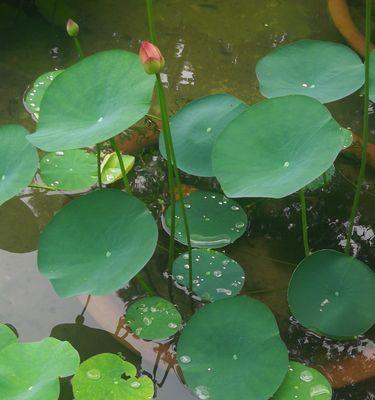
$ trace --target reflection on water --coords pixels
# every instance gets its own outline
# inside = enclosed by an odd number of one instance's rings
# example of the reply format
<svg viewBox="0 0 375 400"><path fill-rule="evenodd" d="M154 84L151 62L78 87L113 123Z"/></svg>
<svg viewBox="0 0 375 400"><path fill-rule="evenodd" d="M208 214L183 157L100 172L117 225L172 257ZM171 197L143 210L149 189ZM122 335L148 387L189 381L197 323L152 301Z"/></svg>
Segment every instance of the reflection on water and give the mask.
<svg viewBox="0 0 375 400"><path fill-rule="evenodd" d="M251 104L261 100L255 75L255 62L277 45L306 37L338 41L342 40L328 18L325 0L241 0L233 1L211 0L170 0L166 2L157 1L157 24L161 46L168 64L161 78L167 88L170 107L173 112L187 102L200 96L220 92L230 93ZM58 299L48 281L37 272L35 251L40 230L69 199L56 193L49 194L28 190L21 198L10 200L0 208L0 255L1 265L0 296L0 320L15 325L22 340L37 340L50 334L71 340L80 350L84 358L98 351L122 352L154 378L157 386L157 399L170 400L195 398L180 383L174 360L174 346L142 341L128 333L120 320L124 303L141 292L135 284L111 297L93 298L86 312L84 325L73 323L84 307L78 299ZM61 27L69 16L76 18L81 26L82 45L87 54L106 49L119 48L137 51L140 41L148 38L144 4L138 0L83 0L79 2L58 0L56 9L53 1L40 1L41 9L33 7L33 1L25 1L25 9L18 10L5 2L0 3L1 36L7 39L0 42L0 123L22 123L32 132L36 126L21 105L24 90L42 73L67 66L76 61L75 49ZM326 366L326 374L337 374L338 365L343 367L344 377L356 372L349 360L361 354L363 363L360 370L374 362L374 330L351 342L338 342L320 338L302 329L290 316L286 300L287 285L294 267L303 257L298 197L293 195L281 200L242 199L241 203L252 220L247 234L226 249L226 253L241 264L246 272L244 292L268 304L277 317L283 337L293 358L311 365ZM307 194L309 228L312 250L327 247L342 250L345 245L345 232L357 169L356 165L341 157L336 166L338 171L327 189ZM160 168L160 158L154 152L143 155L136 165L133 188L151 205L155 215L161 215L160 199L165 199L164 173ZM375 177L369 173L367 183L369 192L363 198L353 238L353 247L356 255L370 265L375 266L374 241ZM341 124L360 132L362 99L357 93L328 106ZM158 251L149 263L148 274L159 294L168 298L168 287L162 275L166 264L167 235L161 230ZM369 400L375 398L375 383L374 379L335 391L335 399ZM172 294L183 315L189 316L192 310L183 292L175 288ZM220 190L214 180L199 180L186 176L183 182L196 185L205 190ZM64 385L62 399L71 400L69 385ZM115 333L115 339L104 331ZM159 112L155 103L153 113ZM177 244L181 253L185 249Z"/></svg>

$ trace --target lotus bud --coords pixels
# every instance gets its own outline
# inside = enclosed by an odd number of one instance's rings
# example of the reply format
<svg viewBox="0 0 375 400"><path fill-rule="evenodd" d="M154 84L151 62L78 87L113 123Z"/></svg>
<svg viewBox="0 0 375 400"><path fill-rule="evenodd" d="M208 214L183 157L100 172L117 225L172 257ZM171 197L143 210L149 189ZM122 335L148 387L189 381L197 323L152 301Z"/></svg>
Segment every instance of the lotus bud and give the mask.
<svg viewBox="0 0 375 400"><path fill-rule="evenodd" d="M69 19L67 23L66 29L69 36L72 37L77 37L79 32L79 26L76 22L71 19Z"/></svg>
<svg viewBox="0 0 375 400"><path fill-rule="evenodd" d="M163 68L165 64L165 60L161 53L159 49L151 43L146 41L143 41L140 48L139 55L140 60L144 67L146 74L155 74L160 73Z"/></svg>

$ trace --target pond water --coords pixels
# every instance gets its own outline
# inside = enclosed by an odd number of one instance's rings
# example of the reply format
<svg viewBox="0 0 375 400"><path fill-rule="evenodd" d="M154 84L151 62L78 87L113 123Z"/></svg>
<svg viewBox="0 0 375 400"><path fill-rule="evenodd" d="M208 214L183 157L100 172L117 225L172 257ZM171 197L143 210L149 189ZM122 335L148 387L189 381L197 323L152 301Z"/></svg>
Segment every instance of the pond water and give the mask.
<svg viewBox="0 0 375 400"><path fill-rule="evenodd" d="M166 87L171 113L193 99L207 94L224 92L232 94L251 104L261 100L255 73L256 61L276 46L303 38L343 41L330 19L325 0L235 0L170 0L155 2L160 44L167 62L163 80ZM0 322L13 324L23 341L39 340L51 334L58 338L71 340L84 357L103 352L123 352L155 380L157 389L156 400L195 399L180 381L172 360L173 345L139 341L130 335L118 324L125 302L142 292L134 283L114 294L104 298L93 297L84 315L84 327L80 318L86 298L59 299L48 281L38 273L36 263L39 233L57 211L70 200L71 196L29 189L0 207ZM26 88L42 73L69 65L76 61L75 49L62 28L67 18L71 16L80 22L82 45L87 55L103 49L121 48L137 52L141 40L148 38L144 3L139 0L87 0L78 2L57 0L55 6L49 1L25 2L22 10L16 9L11 1L0 3L0 24L2 28L0 48L0 123L21 123L33 132L35 125L23 107L22 100ZM226 249L226 253L239 262L246 270L246 281L243 292L266 303L276 315L282 335L293 359L315 366L337 363L365 352L375 346L375 328L352 342L339 342L321 338L304 330L291 318L286 301L287 285L295 266L304 257L300 223L300 208L298 196L293 195L280 200L246 199L240 202L248 213L250 222L246 235ZM345 247L345 231L354 191L353 186L358 168L357 162L341 156L336 163L337 171L327 190L309 193L307 197L311 249L330 248L341 250ZM151 206L156 216L161 214L159 198L165 198L165 175L163 163L156 148L151 148L138 158L135 172L130 176L134 189ZM375 177L370 169L367 175L367 191L363 196L353 239L353 249L357 257L371 266L375 266L375 210ZM360 132L362 98L356 93L338 103L328 104L339 124ZM168 298L168 286L161 276L166 265L168 237L160 227L160 246L147 267L147 274L160 294ZM334 399L375 400L375 383L373 379L335 391ZM219 190L216 181L183 176L184 183L193 184L203 189ZM173 291L175 301L187 317L191 314L190 304L176 287ZM353 15L361 22L361 2L353 2ZM60 399L72 399L67 384ZM152 112L159 113L155 103Z"/></svg>

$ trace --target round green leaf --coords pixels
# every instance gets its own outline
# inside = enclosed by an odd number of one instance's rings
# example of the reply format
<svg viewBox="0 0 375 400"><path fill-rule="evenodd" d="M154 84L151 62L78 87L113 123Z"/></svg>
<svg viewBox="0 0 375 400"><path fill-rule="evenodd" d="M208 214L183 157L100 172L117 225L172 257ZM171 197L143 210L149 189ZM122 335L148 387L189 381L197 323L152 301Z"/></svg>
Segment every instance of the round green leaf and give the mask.
<svg viewBox="0 0 375 400"><path fill-rule="evenodd" d="M237 262L220 252L206 249L193 249L192 253L193 287L193 291L201 299L205 301L214 301L239 294L244 284L245 274L242 268ZM189 287L189 266L188 262L189 256L188 252L179 256L175 261L173 265L173 277L178 284L187 288Z"/></svg>
<svg viewBox="0 0 375 400"><path fill-rule="evenodd" d="M219 400L237 399L258 400L268 400L276 391L282 382L286 374L288 366L288 352L279 335L279 331L274 317L270 310L262 303L248 297L238 296L233 298L218 301L205 306L194 314L183 331L177 346L177 359L189 388L202 400L214 399Z"/></svg>
<svg viewBox="0 0 375 400"><path fill-rule="evenodd" d="M35 174L38 167L38 155L36 150L27 140L28 131L20 125L2 125L0 128L0 205L17 194L23 189L30 184Z"/></svg>
<svg viewBox="0 0 375 400"><path fill-rule="evenodd" d="M288 371L284 381L278 390L272 398L272 400L293 400L291 399L306 400L315 399L322 400L331 400L332 396L332 389L327 379L318 371L314 369L297 362L291 361L289 365Z"/></svg>
<svg viewBox="0 0 375 400"><path fill-rule="evenodd" d="M263 101L253 106L233 120L221 134L215 144L213 154L213 168L225 194L230 197L259 197L282 198L299 190L318 177L331 166L341 150L350 145L352 139L351 132L340 127L332 117L327 108L314 99L304 96L286 96Z"/></svg>
<svg viewBox="0 0 375 400"><path fill-rule="evenodd" d="M375 323L375 275L369 267L357 259L333 250L322 250L314 253L303 260L294 272L288 288L288 300L291 311L298 321L304 326L319 334L335 338L348 338L364 333Z"/></svg>
<svg viewBox="0 0 375 400"><path fill-rule="evenodd" d="M145 376L137 378L137 371L135 366L116 355L109 353L104 353L92 357L81 364L77 373L72 380L73 388L73 392L76 400L101 400L105 399L112 400L122 400L126 399L137 400L148 400L153 398L154 394L154 386L152 380ZM126 375L126 379L122 379L122 375Z"/></svg>
<svg viewBox="0 0 375 400"><path fill-rule="evenodd" d="M42 233L39 244L38 263L40 272L49 279L58 295L62 297L74 296L80 294L88 294L103 295L112 293L135 276L151 258L156 246L158 234L157 226L150 212L141 201L130 195L117 190L106 190L93 192L74 200L58 212Z"/></svg>
<svg viewBox="0 0 375 400"><path fill-rule="evenodd" d="M325 178L323 174L307 185L306 184L306 189L312 191L325 186L325 184L330 182L332 179L335 173L335 167L336 166L332 165L331 166L325 173Z"/></svg>
<svg viewBox="0 0 375 400"><path fill-rule="evenodd" d="M231 244L245 233L247 225L247 216L243 209L234 201L218 193L200 191L194 192L184 199L185 207L189 224L191 243L193 247L200 248L219 248ZM175 239L184 244L187 243L181 208L183 202L179 201L176 204L176 226ZM166 211L163 222L164 229L169 233L170 231L170 206Z"/></svg>
<svg viewBox="0 0 375 400"><path fill-rule="evenodd" d="M150 106L155 77L146 74L136 54L120 50L111 50L98 53L82 60L67 69L55 79L46 92L43 98L37 131L29 139L34 145L46 151L56 151L86 147L106 140L118 134L142 118L147 112Z"/></svg>
<svg viewBox="0 0 375 400"><path fill-rule="evenodd" d="M63 70L53 70L55 71L48 72L44 74L37 78L33 85L28 91L24 99L24 105L26 109L31 115L35 122L39 119L40 105L45 92L52 82Z"/></svg>
<svg viewBox="0 0 375 400"><path fill-rule="evenodd" d="M0 324L0 351L9 345L18 341L18 339L14 332L6 325L4 324Z"/></svg>
<svg viewBox="0 0 375 400"><path fill-rule="evenodd" d="M140 338L148 340L159 340L166 339L174 335L181 329L182 319L180 314L173 304L166 300L160 297L155 296L153 297L147 297L139 299L130 305L127 310L125 316L127 323L133 332Z"/></svg>
<svg viewBox="0 0 375 400"><path fill-rule="evenodd" d="M179 168L185 172L196 176L209 177L213 176L211 157L213 145L216 138L229 122L249 107L240 100L228 94L217 94L201 98L190 103L177 112L171 119L170 123L177 163ZM163 135L160 135L159 144L160 150L164 158L166 158L165 145Z"/></svg>
<svg viewBox="0 0 375 400"><path fill-rule="evenodd" d="M47 153L40 162L40 172L42 180L48 185L56 188L57 189L71 191L89 188L96 183L98 179L97 174L97 166L96 155L81 149L76 150L58 151L51 153Z"/></svg>
<svg viewBox="0 0 375 400"><path fill-rule="evenodd" d="M347 46L337 43L313 40L301 40L294 43L277 48L257 62L256 72L260 85L261 93L267 98L296 94L310 96L324 103L335 101L347 96L359 89L364 84L364 66L359 56Z"/></svg>
<svg viewBox="0 0 375 400"><path fill-rule="evenodd" d="M370 79L369 96L371 101L374 102L375 102L375 49L371 51L370 56Z"/></svg>
<svg viewBox="0 0 375 400"><path fill-rule="evenodd" d="M119 161L116 153L106 154L101 164L101 173L102 183L106 185L110 184L122 178L122 173ZM124 164L125 170L126 173L130 172L134 165L135 157L131 155L122 155L122 159Z"/></svg>
<svg viewBox="0 0 375 400"><path fill-rule="evenodd" d="M58 400L60 389L59 377L66 377L72 375L77 371L79 364L79 356L76 350L67 342L62 342L53 338L46 338L40 342L30 343L15 343L8 346L0 351L0 399L45 400Z"/></svg>

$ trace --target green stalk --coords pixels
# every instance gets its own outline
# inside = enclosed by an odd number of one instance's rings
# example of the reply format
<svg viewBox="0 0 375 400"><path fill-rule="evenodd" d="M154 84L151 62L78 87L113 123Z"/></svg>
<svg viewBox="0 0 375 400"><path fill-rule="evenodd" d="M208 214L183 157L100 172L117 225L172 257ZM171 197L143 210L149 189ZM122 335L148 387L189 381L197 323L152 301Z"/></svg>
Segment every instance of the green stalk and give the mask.
<svg viewBox="0 0 375 400"><path fill-rule="evenodd" d="M360 198L361 191L365 176L367 157L367 147L369 131L369 117L368 113L369 103L370 70L370 54L371 30L372 0L366 0L366 11L365 34L365 73L364 98L363 121L363 135L362 150L361 163L357 181L356 190L352 205L346 242L345 252L348 256L350 253L352 232L353 234L354 221L357 214Z"/></svg>
<svg viewBox="0 0 375 400"><path fill-rule="evenodd" d="M304 248L306 258L310 253L309 245L308 240L308 233L307 228L308 230L307 221L307 214L306 203L305 194L305 190L304 188L299 191L300 196L301 210L302 229Z"/></svg>
<svg viewBox="0 0 375 400"><path fill-rule="evenodd" d="M49 191L55 191L59 189L50 186L35 184L31 184L27 186L31 188L32 188L48 190Z"/></svg>
<svg viewBox="0 0 375 400"><path fill-rule="evenodd" d="M101 170L101 165L100 148L100 143L96 144L96 148L97 164L97 168L98 182L100 190L102 190L103 186L102 187Z"/></svg>
<svg viewBox="0 0 375 400"><path fill-rule="evenodd" d="M84 58L84 54L78 38L76 37L73 38L74 42L78 55L79 59L83 59Z"/></svg>
<svg viewBox="0 0 375 400"><path fill-rule="evenodd" d="M132 192L127 176L124 164L122 157L122 155L116 143L114 138L111 138L110 141L112 147L115 151L120 165L120 167L122 174L122 178L124 183L125 189L128 194L132 194Z"/></svg>

